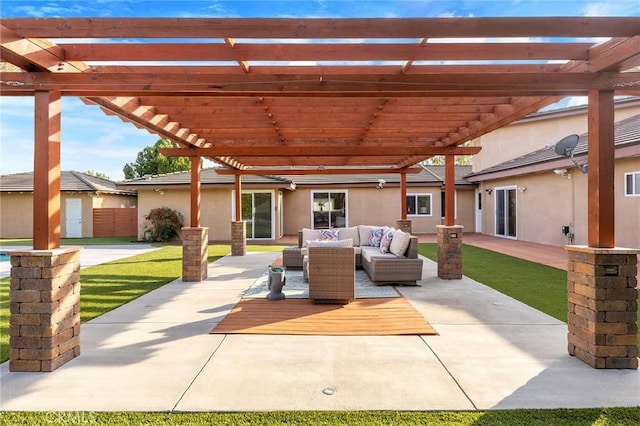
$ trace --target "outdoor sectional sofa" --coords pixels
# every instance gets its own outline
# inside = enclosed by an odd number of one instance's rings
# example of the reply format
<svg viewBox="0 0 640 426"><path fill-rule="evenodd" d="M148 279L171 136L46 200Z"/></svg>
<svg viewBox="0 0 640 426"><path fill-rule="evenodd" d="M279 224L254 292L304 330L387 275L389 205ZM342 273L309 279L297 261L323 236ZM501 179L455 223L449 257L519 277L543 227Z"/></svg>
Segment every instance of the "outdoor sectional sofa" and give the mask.
<svg viewBox="0 0 640 426"><path fill-rule="evenodd" d="M305 262L306 249L308 245L337 246L347 246L352 245L355 249L355 267L366 271L372 281L379 285L390 284L416 285L422 278L423 261L418 255L418 238L402 231L387 227L379 226L360 225L346 228L338 228L327 230L315 230L303 228L299 233L298 247L288 247L283 250L283 265L290 269L302 269Z"/></svg>

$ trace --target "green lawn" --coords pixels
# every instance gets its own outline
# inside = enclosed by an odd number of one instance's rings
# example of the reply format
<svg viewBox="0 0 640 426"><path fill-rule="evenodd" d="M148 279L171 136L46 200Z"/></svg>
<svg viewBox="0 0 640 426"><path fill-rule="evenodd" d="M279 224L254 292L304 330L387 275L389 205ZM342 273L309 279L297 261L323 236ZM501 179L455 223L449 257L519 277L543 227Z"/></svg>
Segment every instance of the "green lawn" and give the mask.
<svg viewBox="0 0 640 426"><path fill-rule="evenodd" d="M291 426L324 425L352 425L356 426L371 425L387 425L474 426L493 425L516 426L592 426L635 425L640 424L640 407L630 408L575 409L452 412L441 411L425 412L367 411L343 412L312 412L304 411L282 412L234 413L160 413L126 412L0 412L0 423L7 426L20 425L160 425L283 425Z"/></svg>

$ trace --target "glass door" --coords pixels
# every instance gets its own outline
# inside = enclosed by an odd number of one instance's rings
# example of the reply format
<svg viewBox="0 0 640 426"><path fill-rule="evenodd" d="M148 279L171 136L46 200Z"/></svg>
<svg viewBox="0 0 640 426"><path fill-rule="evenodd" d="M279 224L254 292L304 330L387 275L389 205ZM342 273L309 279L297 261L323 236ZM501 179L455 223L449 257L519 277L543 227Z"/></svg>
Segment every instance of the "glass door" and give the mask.
<svg viewBox="0 0 640 426"><path fill-rule="evenodd" d="M251 239L273 239L273 213L272 193L268 192L255 192L251 193L242 193L242 220L246 222L246 238Z"/></svg>
<svg viewBox="0 0 640 426"><path fill-rule="evenodd" d="M509 187L507 188L499 188L495 190L495 211L496 219L495 223L496 227L495 235L512 238L517 238L517 210L516 187Z"/></svg>
<svg viewBox="0 0 640 426"><path fill-rule="evenodd" d="M313 225L313 229L318 229L341 228L347 226L346 207L346 192L314 192L312 203Z"/></svg>

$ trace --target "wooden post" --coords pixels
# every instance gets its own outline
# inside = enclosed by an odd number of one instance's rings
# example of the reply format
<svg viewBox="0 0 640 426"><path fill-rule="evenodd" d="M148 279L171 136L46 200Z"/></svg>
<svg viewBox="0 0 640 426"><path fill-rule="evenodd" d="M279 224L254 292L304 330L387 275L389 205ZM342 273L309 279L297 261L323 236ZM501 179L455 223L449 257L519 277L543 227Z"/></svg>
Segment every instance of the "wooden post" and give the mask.
<svg viewBox="0 0 640 426"><path fill-rule="evenodd" d="M37 250L46 250L60 247L60 209L61 205L60 186L60 153L61 95L60 91L37 91L35 95L34 146L34 188L33 211L33 248Z"/></svg>
<svg viewBox="0 0 640 426"><path fill-rule="evenodd" d="M589 92L588 103L588 243L589 247L608 248L615 248L614 203L614 168L615 164L614 153L614 102L613 91L601 91L593 90Z"/></svg>
<svg viewBox="0 0 640 426"><path fill-rule="evenodd" d="M407 193L407 184L406 173L402 173L400 174L401 180L401 219L406 221L407 217L407 199L406 201Z"/></svg>
<svg viewBox="0 0 640 426"><path fill-rule="evenodd" d="M236 208L235 217L235 221L238 222L242 220L242 208L241 185L241 176L239 173L235 173L235 202Z"/></svg>
<svg viewBox="0 0 640 426"><path fill-rule="evenodd" d="M455 223L455 155L446 155L445 158L445 226L453 226Z"/></svg>
<svg viewBox="0 0 640 426"><path fill-rule="evenodd" d="M190 226L194 228L200 227L200 216L201 190L200 167L201 160L200 157L190 157L191 167L191 189L190 194L191 198L190 207L190 214L191 218L190 222Z"/></svg>

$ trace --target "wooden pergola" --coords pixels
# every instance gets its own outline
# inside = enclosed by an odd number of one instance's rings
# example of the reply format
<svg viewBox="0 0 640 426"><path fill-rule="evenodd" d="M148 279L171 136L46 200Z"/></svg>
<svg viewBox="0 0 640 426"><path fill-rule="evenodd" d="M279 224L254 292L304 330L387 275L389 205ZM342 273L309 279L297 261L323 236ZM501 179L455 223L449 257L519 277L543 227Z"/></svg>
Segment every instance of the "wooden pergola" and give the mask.
<svg viewBox="0 0 640 426"><path fill-rule="evenodd" d="M206 157L225 167L221 172L235 174L239 186L241 174L275 174L400 172L404 191L411 166L434 155L447 155L446 201L453 207L453 156L477 153L478 149L461 145L567 96L589 94L590 246L613 247L613 95L640 94L640 19L633 17L607 18L542 18L312 19L88 19L1 19L0 59L19 68L18 72L0 72L1 96L35 96L35 188L34 249L59 247L59 194L60 96L76 96L141 128L178 143L182 147L164 154L193 157L191 226L199 226L199 157ZM453 208L447 208L446 224L453 225ZM593 40L602 36L610 39L599 44Z"/></svg>
<svg viewBox="0 0 640 426"><path fill-rule="evenodd" d="M454 155L476 154L477 149L463 144L571 95L588 95L588 247L568 246L568 352L597 368L637 368L637 250L616 248L614 238L614 95L640 95L640 17L582 18L542 17L532 18L313 19L0 19L0 59L19 68L0 72L0 95L35 97L34 222L34 251L19 253L29 265L42 265L43 300L57 300L48 285L65 281L71 300L37 307L44 313L54 306L72 306L76 316L62 337L72 336L59 357L55 347L42 360L20 359L22 339L12 339L11 371L51 371L79 353L79 284L75 273L60 280L50 278L50 264L79 258L77 250L60 249L60 97L72 95L181 146L165 154L191 157L191 230L198 246L194 260L198 282L206 278L206 228L200 228L200 157L206 157L225 167L220 172L235 174L236 203L239 207L242 174L400 173L402 194L406 194L406 175L416 163L435 155L445 155L445 225L437 228L449 228L441 246L454 247L452 258L461 277L461 237L454 222ZM12 307L33 296L22 294L20 279L11 290ZM232 233L243 228L238 207ZM13 336L20 337L21 327L12 325ZM47 319L62 318L59 313L48 313ZM77 268L73 262L55 270ZM183 280L188 265L183 254ZM16 276L32 277L32 269ZM36 259L47 252L52 260Z"/></svg>

